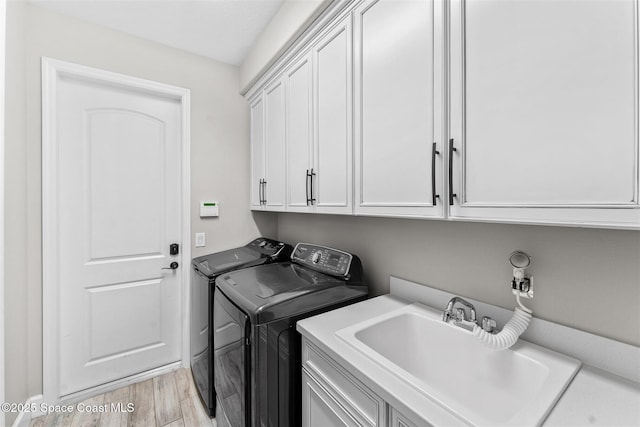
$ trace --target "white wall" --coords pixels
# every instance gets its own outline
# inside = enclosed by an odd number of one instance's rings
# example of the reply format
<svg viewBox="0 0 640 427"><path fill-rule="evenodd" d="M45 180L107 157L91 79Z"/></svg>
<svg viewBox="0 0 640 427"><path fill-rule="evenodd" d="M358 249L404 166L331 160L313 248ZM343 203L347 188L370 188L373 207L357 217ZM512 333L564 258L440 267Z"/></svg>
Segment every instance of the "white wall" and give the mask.
<svg viewBox="0 0 640 427"><path fill-rule="evenodd" d="M291 44L306 28L333 0L284 0L280 8L250 50L240 66L240 90L243 94L265 69L269 67L276 58L288 48Z"/></svg>
<svg viewBox="0 0 640 427"><path fill-rule="evenodd" d="M0 310L3 314L5 309L4 298L4 280L5 276L4 269L4 261L5 257L4 252L4 129L5 83L5 50L6 28L6 0L0 0ZM4 402L5 389L4 348L4 317L0 315L0 402ZM5 414L0 412L0 425L4 425Z"/></svg>
<svg viewBox="0 0 640 427"><path fill-rule="evenodd" d="M529 272L534 275L534 300L526 302L534 311L534 316L640 346L640 231L630 231L496 224L298 214L286 213L278 216L278 237L287 242L308 241L351 251L361 257L367 282L373 295L388 293L389 274L509 309L514 309L515 299L510 292L511 268L507 258L513 250L523 250L533 258Z"/></svg>
<svg viewBox="0 0 640 427"><path fill-rule="evenodd" d="M5 246L11 249L5 253L5 306L4 313L5 335L5 402L23 402L28 395L27 389L28 355L27 344L29 340L27 334L27 267L28 263L27 250L27 185L26 162L27 153L26 134L26 87L25 64L26 51L25 22L25 8L23 0L16 0L7 2L7 14L5 92L5 160L4 164L5 190L4 202L5 208ZM16 414L5 414L7 425L11 425ZM40 366L33 366L35 371L40 371ZM35 256L39 259L40 255L36 252Z"/></svg>
<svg viewBox="0 0 640 427"><path fill-rule="evenodd" d="M249 141L248 111L245 101L238 93L238 68L67 17L15 0L8 4L8 41L6 155L6 244L11 250L7 252L6 311L6 341L7 401L20 402L42 391L42 366L41 187L40 57L45 56L191 89L191 132L192 232L207 232L207 248L192 248L193 256L243 244L259 235L276 236L276 221L271 214L252 214L249 209ZM202 198L215 198L221 202L220 218L200 220L196 203Z"/></svg>

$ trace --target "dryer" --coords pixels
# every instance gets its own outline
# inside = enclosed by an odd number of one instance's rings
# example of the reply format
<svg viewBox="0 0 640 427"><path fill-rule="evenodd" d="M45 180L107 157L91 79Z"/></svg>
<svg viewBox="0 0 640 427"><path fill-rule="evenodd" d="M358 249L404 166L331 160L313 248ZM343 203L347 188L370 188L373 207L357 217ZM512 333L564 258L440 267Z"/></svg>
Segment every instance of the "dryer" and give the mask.
<svg viewBox="0 0 640 427"><path fill-rule="evenodd" d="M363 280L362 266L359 257L344 251L306 243L297 243L289 262L254 267L220 275L217 280L214 301L214 347L215 383L218 404L217 421L219 427L298 427L301 423L301 338L295 327L295 321L366 299L368 292Z"/></svg>
<svg viewBox="0 0 640 427"><path fill-rule="evenodd" d="M213 369L213 298L215 286L215 279L221 274L247 267L288 260L291 253L292 247L284 243L262 237L254 240L243 246L195 258L192 261L191 296L191 321L190 332L191 370L198 393L210 417L215 415L215 391L213 381L214 376Z"/></svg>

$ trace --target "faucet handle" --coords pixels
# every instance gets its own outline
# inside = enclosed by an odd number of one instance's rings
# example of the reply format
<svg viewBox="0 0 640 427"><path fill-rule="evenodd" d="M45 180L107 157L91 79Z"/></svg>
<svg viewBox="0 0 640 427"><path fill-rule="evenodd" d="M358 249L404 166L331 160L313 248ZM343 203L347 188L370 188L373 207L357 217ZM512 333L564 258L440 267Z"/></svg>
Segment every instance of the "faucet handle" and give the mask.
<svg viewBox="0 0 640 427"><path fill-rule="evenodd" d="M461 321L466 321L467 319L467 317L465 309L461 307L458 307L456 310L456 317L455 315L456 320Z"/></svg>
<svg viewBox="0 0 640 427"><path fill-rule="evenodd" d="M492 333L496 327L497 324L495 320L485 315L482 319L482 329L487 332Z"/></svg>

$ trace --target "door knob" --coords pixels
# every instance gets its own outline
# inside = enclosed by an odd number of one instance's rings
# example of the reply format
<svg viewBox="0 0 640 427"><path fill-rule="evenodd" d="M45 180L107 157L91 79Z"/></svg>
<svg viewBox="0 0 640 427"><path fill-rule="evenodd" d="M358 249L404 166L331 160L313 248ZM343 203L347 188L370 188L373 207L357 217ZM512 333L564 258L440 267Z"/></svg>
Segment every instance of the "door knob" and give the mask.
<svg viewBox="0 0 640 427"><path fill-rule="evenodd" d="M167 269L174 270L178 268L179 266L178 262L172 262L169 267L165 267L161 269Z"/></svg>

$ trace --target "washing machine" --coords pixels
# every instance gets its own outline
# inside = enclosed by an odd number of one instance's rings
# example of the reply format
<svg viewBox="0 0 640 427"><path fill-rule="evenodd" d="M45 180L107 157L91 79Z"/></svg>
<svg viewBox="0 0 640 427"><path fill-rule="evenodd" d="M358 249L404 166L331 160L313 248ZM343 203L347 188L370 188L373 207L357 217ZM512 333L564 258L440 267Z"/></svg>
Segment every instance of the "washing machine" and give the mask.
<svg viewBox="0 0 640 427"><path fill-rule="evenodd" d="M214 300L214 347L215 383L218 405L216 420L219 427L299 427L301 423L301 336L295 329L295 321L366 299L368 291L363 279L362 264L358 257L344 251L312 244L297 243L289 262L258 266L220 275L217 279Z"/></svg>
<svg viewBox="0 0 640 427"><path fill-rule="evenodd" d="M244 246L195 258L192 261L191 294L191 315L190 338L191 368L195 384L202 402L210 416L215 416L215 396L213 364L213 309L215 279L221 274L248 267L289 260L292 247L284 243L261 237L250 242Z"/></svg>

